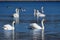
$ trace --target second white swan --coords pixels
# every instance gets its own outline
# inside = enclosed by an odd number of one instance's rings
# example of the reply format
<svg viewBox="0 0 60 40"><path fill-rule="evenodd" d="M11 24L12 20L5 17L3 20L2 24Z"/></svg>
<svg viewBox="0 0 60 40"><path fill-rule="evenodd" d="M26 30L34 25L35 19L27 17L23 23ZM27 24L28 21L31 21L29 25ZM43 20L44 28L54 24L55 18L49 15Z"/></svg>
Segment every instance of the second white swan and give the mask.
<svg viewBox="0 0 60 40"><path fill-rule="evenodd" d="M13 21L12 25L8 24L4 25L3 29L6 30L14 30L15 29L14 25L15 21Z"/></svg>

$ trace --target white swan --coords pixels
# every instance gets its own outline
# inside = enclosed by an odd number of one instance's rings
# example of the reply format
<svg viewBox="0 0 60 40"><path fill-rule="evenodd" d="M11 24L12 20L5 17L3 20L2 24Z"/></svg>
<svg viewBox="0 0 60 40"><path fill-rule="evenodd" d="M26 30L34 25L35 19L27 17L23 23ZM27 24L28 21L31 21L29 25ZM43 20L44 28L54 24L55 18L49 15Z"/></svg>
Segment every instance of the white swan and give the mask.
<svg viewBox="0 0 60 40"><path fill-rule="evenodd" d="M41 17L45 17L45 14L42 13L44 13L43 9L43 5L41 8L42 11L40 13L39 10L34 9L34 16Z"/></svg>
<svg viewBox="0 0 60 40"><path fill-rule="evenodd" d="M13 14L14 20L17 22L15 23L19 23L19 9L17 7L15 11L17 12Z"/></svg>
<svg viewBox="0 0 60 40"><path fill-rule="evenodd" d="M42 19L41 23L42 25L42 27L40 26L36 23L33 23L29 25L31 26L36 29L32 30L38 32L41 30L42 30L42 40L44 40L44 24L43 23L45 19ZM32 33L36 35L38 34L35 34L35 32Z"/></svg>
<svg viewBox="0 0 60 40"><path fill-rule="evenodd" d="M43 27L39 26L37 23L33 23L29 25L36 29L44 29L44 23L43 25L44 20L43 18L41 22L42 26Z"/></svg>
<svg viewBox="0 0 60 40"><path fill-rule="evenodd" d="M41 7L42 12L39 12L39 10L34 9L34 17L37 16L37 21L38 23L38 18L41 17L45 17L45 13L44 15L43 12L44 14L43 7Z"/></svg>
<svg viewBox="0 0 60 40"><path fill-rule="evenodd" d="M14 18L18 18L19 16L19 9L17 7L15 11L17 12L13 14Z"/></svg>
<svg viewBox="0 0 60 40"><path fill-rule="evenodd" d="M3 29L6 30L14 30L15 29L14 26L15 21L13 21L12 25L8 24L4 25Z"/></svg>
<svg viewBox="0 0 60 40"><path fill-rule="evenodd" d="M45 17L45 14L44 14L38 11L40 10L37 10L37 11L34 9L36 12L34 12L34 17L37 16L37 21L38 23L38 18L41 17Z"/></svg>

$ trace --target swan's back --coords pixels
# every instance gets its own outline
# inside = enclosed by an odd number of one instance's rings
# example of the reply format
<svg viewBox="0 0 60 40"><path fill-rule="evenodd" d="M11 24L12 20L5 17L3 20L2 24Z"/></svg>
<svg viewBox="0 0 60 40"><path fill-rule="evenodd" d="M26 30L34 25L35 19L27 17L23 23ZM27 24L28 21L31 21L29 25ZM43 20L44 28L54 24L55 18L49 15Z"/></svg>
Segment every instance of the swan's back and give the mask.
<svg viewBox="0 0 60 40"><path fill-rule="evenodd" d="M41 29L41 28L38 24L34 23L33 23L29 25L36 29Z"/></svg>

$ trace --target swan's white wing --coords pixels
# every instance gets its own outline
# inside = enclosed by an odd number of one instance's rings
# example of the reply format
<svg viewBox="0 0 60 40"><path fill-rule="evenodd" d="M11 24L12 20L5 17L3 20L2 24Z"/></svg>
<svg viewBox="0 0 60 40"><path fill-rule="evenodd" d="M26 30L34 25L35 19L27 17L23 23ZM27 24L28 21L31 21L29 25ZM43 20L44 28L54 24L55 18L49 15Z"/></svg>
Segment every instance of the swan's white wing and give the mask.
<svg viewBox="0 0 60 40"><path fill-rule="evenodd" d="M43 13L39 14L40 17L45 17L45 14L41 14Z"/></svg>
<svg viewBox="0 0 60 40"><path fill-rule="evenodd" d="M12 26L8 24L7 24L5 25L4 26L4 30L11 30L12 28Z"/></svg>
<svg viewBox="0 0 60 40"><path fill-rule="evenodd" d="M33 23L29 25L33 27L36 29L40 29L42 28L38 25L39 24Z"/></svg>
<svg viewBox="0 0 60 40"><path fill-rule="evenodd" d="M13 27L11 25L7 24L5 25L3 26L5 27Z"/></svg>

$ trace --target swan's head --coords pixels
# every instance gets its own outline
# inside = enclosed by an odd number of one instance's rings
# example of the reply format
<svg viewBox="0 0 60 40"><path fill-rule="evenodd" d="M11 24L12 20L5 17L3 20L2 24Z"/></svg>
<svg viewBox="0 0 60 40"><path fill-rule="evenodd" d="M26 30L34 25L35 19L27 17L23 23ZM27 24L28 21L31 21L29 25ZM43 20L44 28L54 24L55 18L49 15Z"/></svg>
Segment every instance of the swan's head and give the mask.
<svg viewBox="0 0 60 40"><path fill-rule="evenodd" d="M18 12L19 10L17 7L15 11Z"/></svg>
<svg viewBox="0 0 60 40"><path fill-rule="evenodd" d="M43 24L46 20L47 19L42 19L41 23L42 22Z"/></svg>
<svg viewBox="0 0 60 40"><path fill-rule="evenodd" d="M45 19L42 19L42 21L45 21Z"/></svg>
<svg viewBox="0 0 60 40"><path fill-rule="evenodd" d="M15 21L12 22L15 23Z"/></svg>

